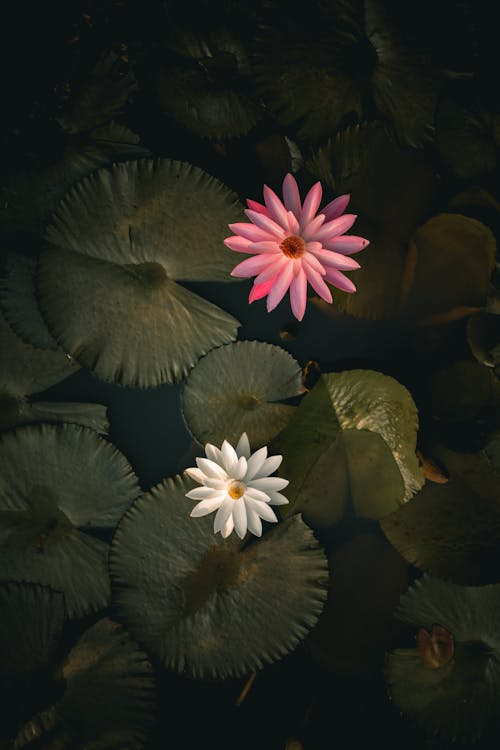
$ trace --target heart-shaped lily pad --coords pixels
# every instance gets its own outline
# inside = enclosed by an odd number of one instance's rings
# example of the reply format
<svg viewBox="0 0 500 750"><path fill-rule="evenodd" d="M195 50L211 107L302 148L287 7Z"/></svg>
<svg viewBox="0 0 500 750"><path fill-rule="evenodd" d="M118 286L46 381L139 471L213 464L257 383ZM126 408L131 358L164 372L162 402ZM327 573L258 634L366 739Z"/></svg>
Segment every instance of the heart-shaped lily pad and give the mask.
<svg viewBox="0 0 500 750"><path fill-rule="evenodd" d="M254 670L283 656L295 647L317 620L326 595L327 568L325 555L310 530L298 516L276 527L257 542L242 548L241 542L224 540L213 533L213 520L207 516L193 520L189 516L190 506L184 494L194 485L189 479L178 477L165 481L138 500L122 519L113 540L110 561L114 605L119 618L139 641L166 666L195 676L228 677Z"/></svg>
<svg viewBox="0 0 500 750"><path fill-rule="evenodd" d="M75 359L103 379L135 386L146 387L181 379L198 358L212 348L235 338L238 323L232 316L180 285L178 281L229 281L233 261L223 244L228 224L241 216L237 197L215 179L189 164L160 159L134 161L101 170L80 182L63 200L46 232L47 239L52 243L40 256L38 271L40 302L44 316L53 335Z"/></svg>
<svg viewBox="0 0 500 750"><path fill-rule="evenodd" d="M43 425L21 427L0 437L0 575L3 580L25 580L48 585L64 592L69 617L75 617L106 606L109 592L107 573L107 544L92 534L92 530L113 528L122 514L139 492L138 482L125 457L91 430L71 425L56 426Z"/></svg>
<svg viewBox="0 0 500 750"><path fill-rule="evenodd" d="M257 446L265 444L284 428L293 413L294 406L280 402L300 394L304 391L301 369L293 357L280 347L255 341L245 341L227 345L213 350L197 363L189 375L184 386L183 410L189 428L200 443L209 442L219 444L226 438L230 443L236 443L242 432L246 432L253 445Z"/></svg>

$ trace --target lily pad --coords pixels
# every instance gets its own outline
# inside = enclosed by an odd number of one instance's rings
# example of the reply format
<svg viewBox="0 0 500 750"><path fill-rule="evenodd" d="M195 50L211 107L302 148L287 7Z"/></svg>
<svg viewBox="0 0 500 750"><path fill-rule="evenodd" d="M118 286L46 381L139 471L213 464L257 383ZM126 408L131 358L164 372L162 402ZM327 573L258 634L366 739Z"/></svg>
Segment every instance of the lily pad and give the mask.
<svg viewBox="0 0 500 750"><path fill-rule="evenodd" d="M430 734L449 740L474 741L479 739L486 727L498 723L498 702L500 694L500 642L497 625L500 612L500 586L461 587L426 576L421 579L402 597L397 617L415 627L430 629L438 624L452 636L454 646L453 655L442 666L426 664L418 649L398 649L387 656L386 674L392 698L399 709L410 716Z"/></svg>
<svg viewBox="0 0 500 750"><path fill-rule="evenodd" d="M167 667L198 677L226 677L239 675L262 667L264 663L274 661L292 650L316 622L323 606L328 576L325 556L310 530L298 516L277 526L256 543L245 546L235 541L226 541L213 533L213 519L205 517L194 520L189 517L190 506L184 495L194 484L188 479L177 477L166 481L139 499L121 521L113 540L110 562L114 604L119 617L141 643Z"/></svg>
<svg viewBox="0 0 500 750"><path fill-rule="evenodd" d="M382 4L376 0L367 0L354 4L349 1L326 4L319 0L311 5L307 16L297 8L295 12L283 3L273 3L266 17L257 54L256 71L263 94L281 122L287 126L294 126L302 139L320 141L348 122L359 121L374 110L388 120L400 139L413 147L429 138L440 84L435 71L401 44L399 31L392 27Z"/></svg>
<svg viewBox="0 0 500 750"><path fill-rule="evenodd" d="M160 159L133 161L96 172L71 190L54 215L45 235L52 244L39 256L38 283L42 311L53 335L75 359L103 379L133 386L146 387L181 379L203 353L236 337L238 322L230 315L177 283L182 281L229 281L233 261L222 242L229 222L241 217L237 197L216 180L197 168L184 163Z"/></svg>
<svg viewBox="0 0 500 750"><path fill-rule="evenodd" d="M282 510L286 514L301 511L310 522L319 526L328 526L342 517L347 499L351 500L357 513L365 517L380 518L410 499L423 484L424 478L415 453L418 422L416 408L410 395L403 386L392 378L373 371L355 370L323 375L313 389L302 401L288 426L278 438L275 446L284 456L281 473L291 481L286 493L291 504ZM380 471L379 460L385 469ZM385 477L380 484L380 474Z"/></svg>
<svg viewBox="0 0 500 750"><path fill-rule="evenodd" d="M118 624L103 618L86 631L70 652L59 670L59 676L64 682L64 694L54 705L37 715L23 726L13 744L14 750L32 747L35 741L37 748L65 750L117 750L124 747L139 750L144 747L154 716L154 684L151 667L146 656L121 628Z"/></svg>
<svg viewBox="0 0 500 750"><path fill-rule="evenodd" d="M435 199L437 183L433 168L427 158L418 152L403 149L392 140L385 125L377 122L346 128L315 153L306 164L307 170L333 188L336 194L351 193L349 210L358 215L355 232L371 241L360 257L361 268L357 273L357 294L347 294L338 290L332 290L335 306L341 310L358 317L373 319L390 319L399 314L406 298L414 269L414 258L408 244L413 233L431 209ZM398 187L405 183L404 196Z"/></svg>
<svg viewBox="0 0 500 750"><path fill-rule="evenodd" d="M219 444L226 438L230 443L236 443L242 432L246 432L253 446L266 444L285 427L293 413L295 407L281 402L304 392L301 369L293 357L280 347L255 341L245 341L227 345L213 350L197 363L187 378L184 388L183 408L188 427L200 443L209 442Z"/></svg>
<svg viewBox="0 0 500 750"><path fill-rule="evenodd" d="M490 289L490 279L494 266L496 251L495 237L488 227L475 219L457 214L441 214L432 218L416 231L410 243L411 252L415 254L415 268L411 287L407 295L405 309L406 314L425 323L444 322L468 315L485 305Z"/></svg>
<svg viewBox="0 0 500 750"><path fill-rule="evenodd" d="M55 655L66 616L63 594L50 588L34 584L9 582L0 584L0 606L2 614L0 621L0 673L6 680L11 679L13 675L22 675L41 669L48 668Z"/></svg>
<svg viewBox="0 0 500 750"><path fill-rule="evenodd" d="M430 383L430 408L433 416L440 420L452 423L469 421L478 419L484 420L495 407L495 402L500 404L500 387L491 370L475 360L460 360L437 371Z"/></svg>
<svg viewBox="0 0 500 750"><path fill-rule="evenodd" d="M449 473L451 479L445 484L427 483L409 504L382 520L381 526L390 543L411 563L429 573L458 583L478 585L500 581L500 475L489 460L486 453L469 454L459 453L434 446L434 453Z"/></svg>
<svg viewBox="0 0 500 750"><path fill-rule="evenodd" d="M22 427L0 437L0 574L3 580L24 580L48 585L64 593L69 617L77 617L106 606L108 601L107 555L108 545L91 533L97 529L111 529L139 492L138 482L125 457L91 430L71 425L55 426L43 425ZM92 465L92 472L85 469Z"/></svg>

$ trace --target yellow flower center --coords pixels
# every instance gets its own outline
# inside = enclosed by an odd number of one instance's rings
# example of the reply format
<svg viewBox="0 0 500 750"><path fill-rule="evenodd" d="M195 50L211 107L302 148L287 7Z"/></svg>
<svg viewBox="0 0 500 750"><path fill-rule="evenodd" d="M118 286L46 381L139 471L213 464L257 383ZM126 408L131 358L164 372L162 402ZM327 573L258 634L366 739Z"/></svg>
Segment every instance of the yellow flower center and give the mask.
<svg viewBox="0 0 500 750"><path fill-rule="evenodd" d="M305 242L301 236L292 235L285 238L280 244L280 248L284 255L290 258L298 258L302 256L305 252L306 246Z"/></svg>
<svg viewBox="0 0 500 750"><path fill-rule="evenodd" d="M229 487L228 493L232 499L236 500L242 497L245 491L245 486L242 482L238 481L233 481Z"/></svg>

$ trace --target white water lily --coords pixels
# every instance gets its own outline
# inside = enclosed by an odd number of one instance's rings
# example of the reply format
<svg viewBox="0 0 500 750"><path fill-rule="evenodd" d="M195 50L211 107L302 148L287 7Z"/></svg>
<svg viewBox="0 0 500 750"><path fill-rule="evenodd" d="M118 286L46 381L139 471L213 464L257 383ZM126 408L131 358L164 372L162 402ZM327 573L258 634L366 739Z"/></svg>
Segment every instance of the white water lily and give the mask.
<svg viewBox="0 0 500 750"><path fill-rule="evenodd" d="M205 446L206 458L196 458L197 468L186 468L186 473L202 486L194 489L186 494L188 498L199 501L190 513L191 517L200 517L217 511L214 521L214 533L220 532L224 538L228 537L234 529L242 540L248 530L257 537L262 535L262 519L271 522L277 522L277 518L270 505L282 505L290 502L279 492L289 484L288 480L277 477L269 476L280 467L283 457L279 455L267 457L267 447L262 448L251 454L248 436L243 432L235 449L225 439L220 449L208 442Z"/></svg>

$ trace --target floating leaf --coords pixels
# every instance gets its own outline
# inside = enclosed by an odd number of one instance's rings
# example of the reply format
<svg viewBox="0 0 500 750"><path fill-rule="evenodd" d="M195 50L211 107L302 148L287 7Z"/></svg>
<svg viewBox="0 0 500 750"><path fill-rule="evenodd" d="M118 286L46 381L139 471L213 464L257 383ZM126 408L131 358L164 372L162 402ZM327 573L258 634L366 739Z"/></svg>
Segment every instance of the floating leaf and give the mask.
<svg viewBox="0 0 500 750"><path fill-rule="evenodd" d="M422 486L424 479L415 453L418 422L416 408L409 394L404 387L392 378L373 371L355 370L323 375L313 389L302 401L288 426L280 436L275 447L283 453L282 474L290 480L287 496L291 502L283 512L288 513L301 510L310 521L321 526L330 525L342 516L346 500L351 499L358 514L378 519L406 501ZM400 478L394 471L390 458L396 463ZM383 462L384 470L380 471L379 461ZM355 431L362 431L363 435L355 436ZM385 479L380 483L381 474Z"/></svg>
<svg viewBox="0 0 500 750"><path fill-rule="evenodd" d="M393 29L381 3L374 0L365 0L361 3L338 2L333 5L320 2L313 3L307 16L281 3L270 4L257 53L257 75L263 94L281 122L287 126L293 125L301 138L318 141L330 135L345 123L362 120L365 114L377 111L390 122L401 140L414 146L428 138L432 127L439 83L435 71L401 44L399 31Z"/></svg>
<svg viewBox="0 0 500 750"><path fill-rule="evenodd" d="M52 332L74 358L101 378L129 385L146 387L181 378L200 356L212 348L235 338L238 322L229 314L179 285L177 281L228 281L233 261L222 243L229 222L239 218L239 205L235 195L213 178L191 165L162 159L129 162L98 171L71 190L54 215L46 234L52 245L40 255L38 283L42 310Z"/></svg>
<svg viewBox="0 0 500 750"><path fill-rule="evenodd" d="M2 579L24 580L45 584L64 592L69 616L74 617L106 606L109 590L106 567L108 545L91 534L93 530L113 528L124 511L139 492L137 480L124 456L91 430L71 425L57 426L44 425L23 427L0 437L0 574Z"/></svg>
<svg viewBox="0 0 500 750"><path fill-rule="evenodd" d="M0 607L2 614L0 621L0 679L12 679L12 675L20 675L49 667L56 651L66 617L63 594L50 588L33 584L8 582L0 584Z"/></svg>
<svg viewBox="0 0 500 750"><path fill-rule="evenodd" d="M327 578L326 558L310 530L298 516L279 525L257 542L242 548L241 543L225 540L213 533L213 519L207 516L193 521L189 516L190 507L184 495L194 484L180 476L165 481L137 501L123 518L114 537L110 562L114 604L118 615L139 641L166 666L196 676L228 677L243 674L281 657L293 649L315 623L322 608Z"/></svg>
<svg viewBox="0 0 500 750"><path fill-rule="evenodd" d="M476 585L500 581L500 475L489 461L485 453L469 454L459 453L435 446L434 452L449 474L451 479L445 484L427 483L409 504L383 519L381 523L383 531L393 546L412 564L434 575L460 583Z"/></svg>
<svg viewBox="0 0 500 750"><path fill-rule="evenodd" d="M387 543L384 539L372 534L362 533L342 546L330 555L329 566L333 573L330 580L327 603L316 627L308 639L307 644L311 651L314 659L324 666L330 667L341 673L356 676L369 673L379 669L386 649L395 626L393 614L400 597L407 587L407 564Z"/></svg>
<svg viewBox="0 0 500 750"><path fill-rule="evenodd" d="M86 631L70 652L60 670L60 676L65 685L62 697L53 706L37 715L22 728L13 745L14 750L31 747L35 740L37 748L65 750L107 750L122 748L143 749L154 715L154 684L150 665L145 655L117 624L107 619L102 619Z"/></svg>
<svg viewBox="0 0 500 750"><path fill-rule="evenodd" d="M411 317L430 324L436 319L438 323L464 316L485 305L490 289L490 278L493 270L496 251L496 240L488 227L475 219L457 214L441 214L432 218L416 231L411 241L411 246L416 254L416 265L412 285L406 301L405 313Z"/></svg>
<svg viewBox="0 0 500 750"><path fill-rule="evenodd" d="M433 416L440 420L451 422L464 422L477 419L483 420L494 407L495 401L500 402L500 388L490 369L473 360L460 360L437 371L430 383L429 404Z"/></svg>
<svg viewBox="0 0 500 750"><path fill-rule="evenodd" d="M197 363L187 378L184 388L184 414L190 430L200 443L210 442L220 445L225 438L231 443L236 443L242 432L247 432L252 445L259 446L267 443L284 428L293 413L294 407L280 402L300 394L303 390L301 369L293 357L280 347L255 341L244 341L224 346L213 350Z"/></svg>
<svg viewBox="0 0 500 750"><path fill-rule="evenodd" d="M497 707L500 694L500 642L497 625L500 612L500 586L486 586L479 588L457 586L426 576L421 579L402 597L397 616L406 623L433 632L437 625L454 639L453 658L442 659L440 664L429 666L420 649L398 649L387 656L386 674L392 698L399 709L413 718L429 733L450 740L477 741L492 720L497 724L498 714Z"/></svg>
<svg viewBox="0 0 500 750"><path fill-rule="evenodd" d="M336 194L351 193L350 210L359 216L356 223L356 232L371 241L360 257L361 268L356 275L357 294L348 294L333 289L335 307L353 315L371 319L389 319L397 315L413 280L414 259L407 246L412 234L432 207L436 190L436 179L430 163L420 153L403 149L393 142L383 124L376 122L348 128L340 133L324 147L315 153L306 166L311 173L332 187ZM404 196L400 190L400 184L405 184Z"/></svg>

